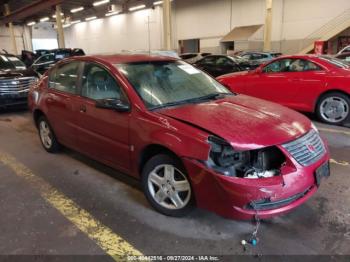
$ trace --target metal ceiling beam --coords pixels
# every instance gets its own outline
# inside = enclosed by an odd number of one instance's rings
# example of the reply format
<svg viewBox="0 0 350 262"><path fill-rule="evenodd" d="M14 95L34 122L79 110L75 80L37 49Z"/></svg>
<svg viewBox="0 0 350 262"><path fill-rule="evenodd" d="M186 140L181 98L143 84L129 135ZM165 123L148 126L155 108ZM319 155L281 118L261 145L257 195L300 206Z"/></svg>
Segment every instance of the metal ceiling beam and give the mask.
<svg viewBox="0 0 350 262"><path fill-rule="evenodd" d="M23 7L16 10L14 10L8 15L6 15L0 19L0 24L5 24L18 21L23 20L28 17L32 16L39 12L61 3L65 0L41 0L33 3L29 5Z"/></svg>

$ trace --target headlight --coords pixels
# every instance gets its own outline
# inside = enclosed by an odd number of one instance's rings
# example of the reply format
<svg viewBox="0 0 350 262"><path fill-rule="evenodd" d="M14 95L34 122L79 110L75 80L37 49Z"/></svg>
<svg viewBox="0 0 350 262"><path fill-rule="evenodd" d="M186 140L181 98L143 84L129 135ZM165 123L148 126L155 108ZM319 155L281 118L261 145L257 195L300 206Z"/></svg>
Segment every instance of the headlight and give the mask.
<svg viewBox="0 0 350 262"><path fill-rule="evenodd" d="M208 136L208 142L211 146L208 160L206 162L207 166L211 168L217 172L226 176L246 178L265 178L274 176L280 174L279 170L285 161L285 155L276 147L268 147L260 149L247 151L235 151L233 147L228 142L221 138L214 136Z"/></svg>

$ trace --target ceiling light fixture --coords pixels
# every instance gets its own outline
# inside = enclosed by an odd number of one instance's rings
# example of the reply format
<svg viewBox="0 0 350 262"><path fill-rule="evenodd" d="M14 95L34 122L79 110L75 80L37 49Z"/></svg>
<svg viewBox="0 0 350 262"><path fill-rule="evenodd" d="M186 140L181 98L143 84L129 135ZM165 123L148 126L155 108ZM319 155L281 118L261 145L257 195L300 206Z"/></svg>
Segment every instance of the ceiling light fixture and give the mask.
<svg viewBox="0 0 350 262"><path fill-rule="evenodd" d="M131 7L130 6L129 11L134 11L142 9L146 7L146 5L139 5L137 6Z"/></svg>
<svg viewBox="0 0 350 262"><path fill-rule="evenodd" d="M111 16L116 15L120 13L120 11L116 11L114 12L110 12L105 14L105 16Z"/></svg>
<svg viewBox="0 0 350 262"><path fill-rule="evenodd" d="M34 21L27 23L27 26L32 26L36 24L36 22Z"/></svg>
<svg viewBox="0 0 350 262"><path fill-rule="evenodd" d="M72 24L80 23L82 21L80 20L74 20L76 21L71 21L71 25Z"/></svg>
<svg viewBox="0 0 350 262"><path fill-rule="evenodd" d="M96 16L91 16L93 17L89 17L85 18L85 21L89 21L93 20L97 18Z"/></svg>
<svg viewBox="0 0 350 262"><path fill-rule="evenodd" d="M49 20L49 17L43 17L45 18L41 18L40 21L41 22L45 22Z"/></svg>
<svg viewBox="0 0 350 262"><path fill-rule="evenodd" d="M156 5L154 6L159 5L163 4L163 1L156 1L152 3L154 4L152 5Z"/></svg>
<svg viewBox="0 0 350 262"><path fill-rule="evenodd" d="M69 11L72 13L76 13L81 11L84 10L84 7L80 7L72 9Z"/></svg>
<svg viewBox="0 0 350 262"><path fill-rule="evenodd" d="M102 1L97 1L93 3L93 6L98 6L109 3L111 1L109 0L100 0Z"/></svg>
<svg viewBox="0 0 350 262"><path fill-rule="evenodd" d="M64 28L70 27L72 25L68 23L69 24L64 24L63 27Z"/></svg>

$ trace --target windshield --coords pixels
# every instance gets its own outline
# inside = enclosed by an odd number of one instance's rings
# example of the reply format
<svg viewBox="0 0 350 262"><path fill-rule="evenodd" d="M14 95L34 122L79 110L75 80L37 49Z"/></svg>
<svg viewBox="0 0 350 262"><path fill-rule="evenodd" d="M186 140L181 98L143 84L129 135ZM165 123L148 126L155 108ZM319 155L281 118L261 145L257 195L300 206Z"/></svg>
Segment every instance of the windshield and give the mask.
<svg viewBox="0 0 350 262"><path fill-rule="evenodd" d="M319 58L326 61L339 68L344 68L348 69L350 68L349 64L344 61L337 58L330 57L326 56L320 56Z"/></svg>
<svg viewBox="0 0 350 262"><path fill-rule="evenodd" d="M217 98L217 95L232 95L232 93L219 83L201 71L190 65L181 61L158 61L154 62L146 62L122 64L115 65L129 81L135 89L144 102L147 108L152 109L188 103L200 102L205 100Z"/></svg>
<svg viewBox="0 0 350 262"><path fill-rule="evenodd" d="M17 57L13 56L0 55L0 70L13 70L13 69L17 70L21 70L26 69L26 67L24 63L20 60Z"/></svg>

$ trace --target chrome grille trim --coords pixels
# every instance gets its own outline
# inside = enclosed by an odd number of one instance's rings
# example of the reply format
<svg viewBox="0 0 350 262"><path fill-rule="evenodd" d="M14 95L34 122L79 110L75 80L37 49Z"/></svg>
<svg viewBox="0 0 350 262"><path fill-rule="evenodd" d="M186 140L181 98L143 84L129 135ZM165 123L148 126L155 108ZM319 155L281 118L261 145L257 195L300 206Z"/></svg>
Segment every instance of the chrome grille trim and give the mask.
<svg viewBox="0 0 350 262"><path fill-rule="evenodd" d="M0 79L0 93L4 94L8 94L19 93L27 92L31 86L31 85L35 83L36 79L35 77L20 77L18 78L12 78Z"/></svg>
<svg viewBox="0 0 350 262"><path fill-rule="evenodd" d="M304 166L308 166L316 162L325 154L326 150L322 140L319 135L316 131L312 129L305 135L291 142L282 145L282 147L288 151L298 163Z"/></svg>

